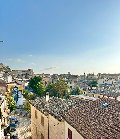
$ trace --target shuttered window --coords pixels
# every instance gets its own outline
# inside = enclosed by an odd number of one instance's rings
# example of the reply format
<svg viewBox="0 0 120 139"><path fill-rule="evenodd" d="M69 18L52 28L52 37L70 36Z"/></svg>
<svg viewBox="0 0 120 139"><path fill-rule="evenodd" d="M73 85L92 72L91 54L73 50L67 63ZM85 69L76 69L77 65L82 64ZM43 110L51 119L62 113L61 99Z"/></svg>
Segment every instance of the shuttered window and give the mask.
<svg viewBox="0 0 120 139"><path fill-rule="evenodd" d="M37 134L37 126L36 128L36 136Z"/></svg>
<svg viewBox="0 0 120 139"><path fill-rule="evenodd" d="M44 118L45 117L41 116L41 125L44 126Z"/></svg>
<svg viewBox="0 0 120 139"><path fill-rule="evenodd" d="M41 139L44 139L44 136L41 132Z"/></svg>
<svg viewBox="0 0 120 139"><path fill-rule="evenodd" d="M68 139L72 139L72 132L68 127Z"/></svg>
<svg viewBox="0 0 120 139"><path fill-rule="evenodd" d="M37 120L37 110L35 110L35 117Z"/></svg>

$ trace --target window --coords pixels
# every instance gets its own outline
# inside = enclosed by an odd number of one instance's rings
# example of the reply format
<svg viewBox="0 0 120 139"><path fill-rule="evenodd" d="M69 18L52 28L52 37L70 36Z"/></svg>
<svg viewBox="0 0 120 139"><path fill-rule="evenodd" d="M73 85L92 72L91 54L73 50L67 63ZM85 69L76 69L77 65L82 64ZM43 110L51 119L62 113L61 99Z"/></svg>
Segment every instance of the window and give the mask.
<svg viewBox="0 0 120 139"><path fill-rule="evenodd" d="M36 128L36 136L37 134L37 126Z"/></svg>
<svg viewBox="0 0 120 139"><path fill-rule="evenodd" d="M68 127L68 139L72 139L72 132Z"/></svg>
<svg viewBox="0 0 120 139"><path fill-rule="evenodd" d="M35 117L37 120L37 110L35 110Z"/></svg>
<svg viewBox="0 0 120 139"><path fill-rule="evenodd" d="M0 120L2 118L2 114L1 109L0 107Z"/></svg>
<svg viewBox="0 0 120 139"><path fill-rule="evenodd" d="M41 123L43 127L44 125L44 118L45 117L41 116Z"/></svg>
<svg viewBox="0 0 120 139"><path fill-rule="evenodd" d="M41 139L44 139L44 136L41 132Z"/></svg>

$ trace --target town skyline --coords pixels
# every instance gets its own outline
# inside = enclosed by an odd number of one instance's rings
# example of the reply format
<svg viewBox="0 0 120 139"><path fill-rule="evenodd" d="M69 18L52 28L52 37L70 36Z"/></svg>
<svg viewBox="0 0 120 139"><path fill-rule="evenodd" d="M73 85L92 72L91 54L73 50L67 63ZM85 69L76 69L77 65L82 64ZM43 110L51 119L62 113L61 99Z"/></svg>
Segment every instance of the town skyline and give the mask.
<svg viewBox="0 0 120 139"><path fill-rule="evenodd" d="M117 74L115 75L120 74L120 72L109 73L105 72L97 72L99 73L92 72L88 72L74 73L70 72L70 70L66 72L60 72L62 73L58 72L54 72L54 69L58 68L56 67L49 67L41 69L37 72L35 72L33 68L27 68L29 67L20 69L19 68L15 69L14 68L12 69L9 65L5 65L5 64L1 62L0 65L7 66L12 70L10 71L16 71L14 70L22 71L26 70L27 71L29 69L33 70L33 71L35 75L44 74L51 74L49 75L56 74L60 74L58 75L63 74L79 75L77 76L82 75L86 74L84 75L91 74L95 74L93 75L102 74Z"/></svg>

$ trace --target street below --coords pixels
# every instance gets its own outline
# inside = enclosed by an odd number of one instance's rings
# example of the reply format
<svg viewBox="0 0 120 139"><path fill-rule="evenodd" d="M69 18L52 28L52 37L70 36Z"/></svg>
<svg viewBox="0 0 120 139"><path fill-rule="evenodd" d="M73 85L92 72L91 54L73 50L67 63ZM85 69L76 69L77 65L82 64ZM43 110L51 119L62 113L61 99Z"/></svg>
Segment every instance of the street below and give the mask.
<svg viewBox="0 0 120 139"><path fill-rule="evenodd" d="M31 122L30 121L30 117L29 113L28 113L23 109L17 109L9 115L11 116L9 117L13 117L17 119L18 121L17 128L16 126L16 131L15 131L10 134L15 135L15 133L18 137L18 139L30 139L31 134L30 127Z"/></svg>

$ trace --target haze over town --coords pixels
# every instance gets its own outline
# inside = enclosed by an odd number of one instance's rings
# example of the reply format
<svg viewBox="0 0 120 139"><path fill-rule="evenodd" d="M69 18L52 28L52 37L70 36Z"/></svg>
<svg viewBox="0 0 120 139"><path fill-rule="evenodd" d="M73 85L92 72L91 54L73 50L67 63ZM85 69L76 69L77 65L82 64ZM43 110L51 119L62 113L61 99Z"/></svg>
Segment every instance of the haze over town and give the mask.
<svg viewBox="0 0 120 139"><path fill-rule="evenodd" d="M49 0L41 1L37 0L37 1L28 0L14 1L4 0L6 1L1 1L0 16L0 39L4 41L3 43L0 43L0 58L1 62L9 66L13 69L22 69L33 68L36 73L38 73L42 70L42 72L49 73L66 73L69 71L73 74L93 73L119 73L120 69L119 62L120 57L119 53L120 49L120 44L119 40L120 36L120 1L104 0L98 1L94 0L88 1L78 0L74 1L70 0L69 1L65 0L58 1L54 0L50 1ZM50 67L57 67L51 70L43 70Z"/></svg>

